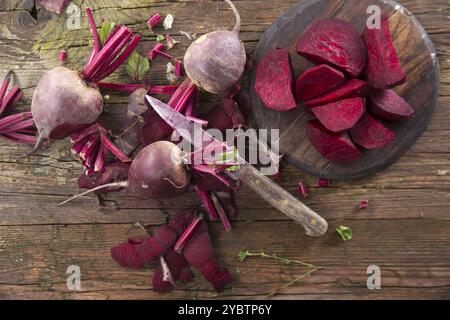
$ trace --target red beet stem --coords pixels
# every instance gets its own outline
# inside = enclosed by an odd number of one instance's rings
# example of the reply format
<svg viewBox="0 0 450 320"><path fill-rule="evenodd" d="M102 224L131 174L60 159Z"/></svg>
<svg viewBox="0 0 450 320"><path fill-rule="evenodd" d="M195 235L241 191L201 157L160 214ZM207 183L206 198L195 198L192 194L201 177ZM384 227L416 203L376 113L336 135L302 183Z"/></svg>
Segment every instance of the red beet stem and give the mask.
<svg viewBox="0 0 450 320"><path fill-rule="evenodd" d="M181 253L181 252L185 245L195 232L202 221L202 218L203 217L199 216L194 218L190 224L183 233L175 244L174 249L177 253Z"/></svg>
<svg viewBox="0 0 450 320"><path fill-rule="evenodd" d="M27 120L21 121L13 125L3 129L0 129L0 134L2 134L14 132L18 132L24 129L34 126L34 122L33 119L29 119Z"/></svg>
<svg viewBox="0 0 450 320"><path fill-rule="evenodd" d="M179 87L178 85L154 85L153 87L152 85L149 91L150 94L165 94L170 95L174 94Z"/></svg>
<svg viewBox="0 0 450 320"><path fill-rule="evenodd" d="M225 211L217 198L214 193L211 193L210 196L215 208L218 213L224 227L224 228L227 232L231 232L232 229L231 224Z"/></svg>
<svg viewBox="0 0 450 320"><path fill-rule="evenodd" d="M176 59L175 70L175 75L178 77L182 77L183 75L183 63L181 61L177 60Z"/></svg>
<svg viewBox="0 0 450 320"><path fill-rule="evenodd" d="M116 83L98 82L97 85L99 88L104 89L120 91L128 93L132 93L138 89L143 88L147 90L150 88L150 85L140 84L134 84Z"/></svg>
<svg viewBox="0 0 450 320"><path fill-rule="evenodd" d="M298 189L301 196L305 198L309 196L309 191L307 186L301 181L300 181L298 185Z"/></svg>
<svg viewBox="0 0 450 320"><path fill-rule="evenodd" d="M360 209L367 209L369 205L369 200L361 200L360 204L359 208L360 206Z"/></svg>
<svg viewBox="0 0 450 320"><path fill-rule="evenodd" d="M164 51L164 45L161 43L157 43L154 47L147 55L150 61L154 60L157 56L157 52L162 52L163 49Z"/></svg>
<svg viewBox="0 0 450 320"><path fill-rule="evenodd" d="M147 23L147 24L151 30L153 28L156 26L161 23L163 19L161 15L160 14L156 14L150 18Z"/></svg>
<svg viewBox="0 0 450 320"><path fill-rule="evenodd" d="M6 138L15 142L24 143L28 143L32 144L36 143L37 139L36 136L20 133L14 132L12 133L2 135Z"/></svg>
<svg viewBox="0 0 450 320"><path fill-rule="evenodd" d="M194 116L186 115L186 118L192 121L197 123L203 127L206 127L208 125L208 121L206 121L206 120L195 117ZM188 107L190 105L189 103ZM186 112L187 114L187 111Z"/></svg>
<svg viewBox="0 0 450 320"><path fill-rule="evenodd" d="M4 98L1 104L0 109L0 115L9 113L14 105L21 99L23 95L23 91L17 86L14 86L8 94Z"/></svg>
<svg viewBox="0 0 450 320"><path fill-rule="evenodd" d="M91 135L96 133L99 131L99 127L97 123L91 125L75 134L71 136L71 141L74 143L76 143Z"/></svg>
<svg viewBox="0 0 450 320"><path fill-rule="evenodd" d="M218 218L218 216L214 206L208 192L203 191L198 188L198 187L194 185L194 188L203 204L204 204L205 208L208 213L209 217L211 221L216 221Z"/></svg>
<svg viewBox="0 0 450 320"><path fill-rule="evenodd" d="M30 118L31 114L31 112L22 112L24 113L20 113L8 116L1 119L0 120L0 130L4 130L10 127L11 126L16 124L20 122L29 118Z"/></svg>
<svg viewBox="0 0 450 320"><path fill-rule="evenodd" d="M97 27L95 21L91 8L86 8L86 10L85 10L87 14L88 20L90 24L91 29L94 40L94 45L93 54L94 56L99 53L101 49L101 45L99 35L97 31Z"/></svg>
<svg viewBox="0 0 450 320"><path fill-rule="evenodd" d="M331 185L331 180L327 179L320 178L318 181L318 186L321 187L330 187Z"/></svg>
<svg viewBox="0 0 450 320"><path fill-rule="evenodd" d="M2 86L0 90L0 105L2 105L2 102L5 95L10 82L11 77L12 75L12 71L8 71L8 72L3 81ZM0 113L1 115L1 111Z"/></svg>
<svg viewBox="0 0 450 320"><path fill-rule="evenodd" d="M101 133L100 136L102 143L106 145L106 146L120 161L125 162L131 162L131 159L125 154L116 146L114 144L105 134Z"/></svg>
<svg viewBox="0 0 450 320"><path fill-rule="evenodd" d="M82 159L86 161L86 160L90 154L94 151L96 147L98 147L99 138L98 135L92 135L87 141L79 155Z"/></svg>
<svg viewBox="0 0 450 320"><path fill-rule="evenodd" d="M66 50L61 50L59 56L60 63L61 62L63 63L67 61L67 59L68 55Z"/></svg>
<svg viewBox="0 0 450 320"><path fill-rule="evenodd" d="M107 158L108 150L107 146L103 143L101 143L99 149L94 165L94 170L95 172L102 171L104 168L105 162Z"/></svg>

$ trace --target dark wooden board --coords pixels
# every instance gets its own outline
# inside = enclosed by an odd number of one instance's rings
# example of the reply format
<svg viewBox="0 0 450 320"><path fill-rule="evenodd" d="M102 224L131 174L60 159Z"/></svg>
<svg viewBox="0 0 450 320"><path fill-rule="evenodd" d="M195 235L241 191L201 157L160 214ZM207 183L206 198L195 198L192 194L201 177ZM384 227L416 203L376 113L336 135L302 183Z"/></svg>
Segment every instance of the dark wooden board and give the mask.
<svg viewBox="0 0 450 320"><path fill-rule="evenodd" d="M405 150L411 146L424 131L434 110L439 92L439 66L432 41L417 19L406 9L394 1L354 0L331 1L325 0L308 0L300 2L288 10L264 33L257 46L255 53L255 67L251 76L250 87L255 119L259 128L280 130L279 146L288 161L300 169L312 174L330 179L353 179L372 174L390 165L404 154ZM287 112L279 112L265 108L254 88L256 73L256 67L267 54L278 47L288 49L291 56L295 79L313 65L296 53L296 44L298 39L313 21L328 18L336 18L351 22L362 34L368 15L366 11L369 5L378 5L383 13L389 15L391 32L400 60L407 76L406 83L394 89L416 109L416 117L402 123L385 124L397 134L397 138L383 149L364 151L364 156L350 164L336 164L326 159L314 148L305 135L305 123L313 117L306 113L300 103L297 109Z"/></svg>

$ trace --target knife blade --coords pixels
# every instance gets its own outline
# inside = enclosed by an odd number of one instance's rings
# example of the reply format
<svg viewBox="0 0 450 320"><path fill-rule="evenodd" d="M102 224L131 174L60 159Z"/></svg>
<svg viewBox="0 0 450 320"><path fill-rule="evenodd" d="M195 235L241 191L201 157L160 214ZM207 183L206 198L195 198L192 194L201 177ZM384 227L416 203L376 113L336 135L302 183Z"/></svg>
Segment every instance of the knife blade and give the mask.
<svg viewBox="0 0 450 320"><path fill-rule="evenodd" d="M324 235L328 228L327 221L288 192L280 187L241 157L239 157L240 166L239 175L239 179L274 207L303 226L307 235L315 237ZM160 101L148 95L147 94L146 98L152 107L166 123L179 133L186 141L190 143L196 148L203 148L212 143L224 143L223 141L219 141L195 122L187 118L182 114ZM230 173L223 171L227 174Z"/></svg>

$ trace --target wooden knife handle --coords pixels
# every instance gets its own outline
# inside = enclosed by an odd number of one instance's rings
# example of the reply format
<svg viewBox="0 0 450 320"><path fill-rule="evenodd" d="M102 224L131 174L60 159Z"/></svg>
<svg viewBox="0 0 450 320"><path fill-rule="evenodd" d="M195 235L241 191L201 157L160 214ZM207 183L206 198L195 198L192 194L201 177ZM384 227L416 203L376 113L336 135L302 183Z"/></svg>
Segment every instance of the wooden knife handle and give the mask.
<svg viewBox="0 0 450 320"><path fill-rule="evenodd" d="M253 190L274 207L302 225L307 235L314 237L321 236L325 234L328 228L327 222L315 212L305 205L291 194L276 184L252 165L247 164L241 166L239 177L241 181L249 186Z"/></svg>

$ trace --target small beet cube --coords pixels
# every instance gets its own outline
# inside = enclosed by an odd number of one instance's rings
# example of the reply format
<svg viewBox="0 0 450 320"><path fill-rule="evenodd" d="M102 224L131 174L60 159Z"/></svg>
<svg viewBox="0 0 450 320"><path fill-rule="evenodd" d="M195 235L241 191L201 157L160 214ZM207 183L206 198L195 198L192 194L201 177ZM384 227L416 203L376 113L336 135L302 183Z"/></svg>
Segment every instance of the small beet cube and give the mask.
<svg viewBox="0 0 450 320"><path fill-rule="evenodd" d="M306 107L312 107L326 104L347 98L362 97L367 95L369 90L368 83L364 81L356 79L352 79L345 82L338 86L334 89L320 96L304 102L303 105Z"/></svg>
<svg viewBox="0 0 450 320"><path fill-rule="evenodd" d="M267 108L279 111L288 111L294 109L296 106L296 102L292 90L292 70L288 51L284 49L276 49L267 55L259 64L257 68L255 87L255 89L262 101Z"/></svg>
<svg viewBox="0 0 450 320"><path fill-rule="evenodd" d="M318 66L311 68L304 72L298 79L296 83L296 98L301 101L308 100L312 98L316 97L334 88L345 80L345 77L343 73L329 66L323 64Z"/></svg>
<svg viewBox="0 0 450 320"><path fill-rule="evenodd" d="M400 63L389 29L389 18L384 15L381 18L381 27L378 29L370 29L366 28L364 32L364 39L366 43L368 55L367 68L367 79L371 87L382 89L390 88L395 86L404 82L405 78L405 75Z"/></svg>
<svg viewBox="0 0 450 320"><path fill-rule="evenodd" d="M352 128L358 121L365 112L365 98L350 98L327 104L322 106L318 106L311 109L313 113L324 126L329 130L335 132L340 132Z"/></svg>
<svg viewBox="0 0 450 320"><path fill-rule="evenodd" d="M376 149L381 148L388 144L396 138L396 134L377 121L372 117L366 113L354 127L350 131L353 142L367 149Z"/></svg>
<svg viewBox="0 0 450 320"><path fill-rule="evenodd" d="M372 114L377 117L383 120L390 121L394 122L404 120L413 117L416 111L400 96L396 92L392 90L388 89L389 90L372 90L370 94L370 98L371 102L369 105L369 109Z"/></svg>
<svg viewBox="0 0 450 320"><path fill-rule="evenodd" d="M320 20L313 24L300 38L297 44L297 50L299 54L314 63L319 64L328 64L346 73L352 77L356 77L362 73L366 63L366 48L363 41L357 31L351 23L337 19Z"/></svg>
<svg viewBox="0 0 450 320"><path fill-rule="evenodd" d="M347 163L359 159L363 154L352 142L347 133L336 133L329 131L317 120L312 120L307 123L306 134L312 144L323 156L332 161L339 163Z"/></svg>

